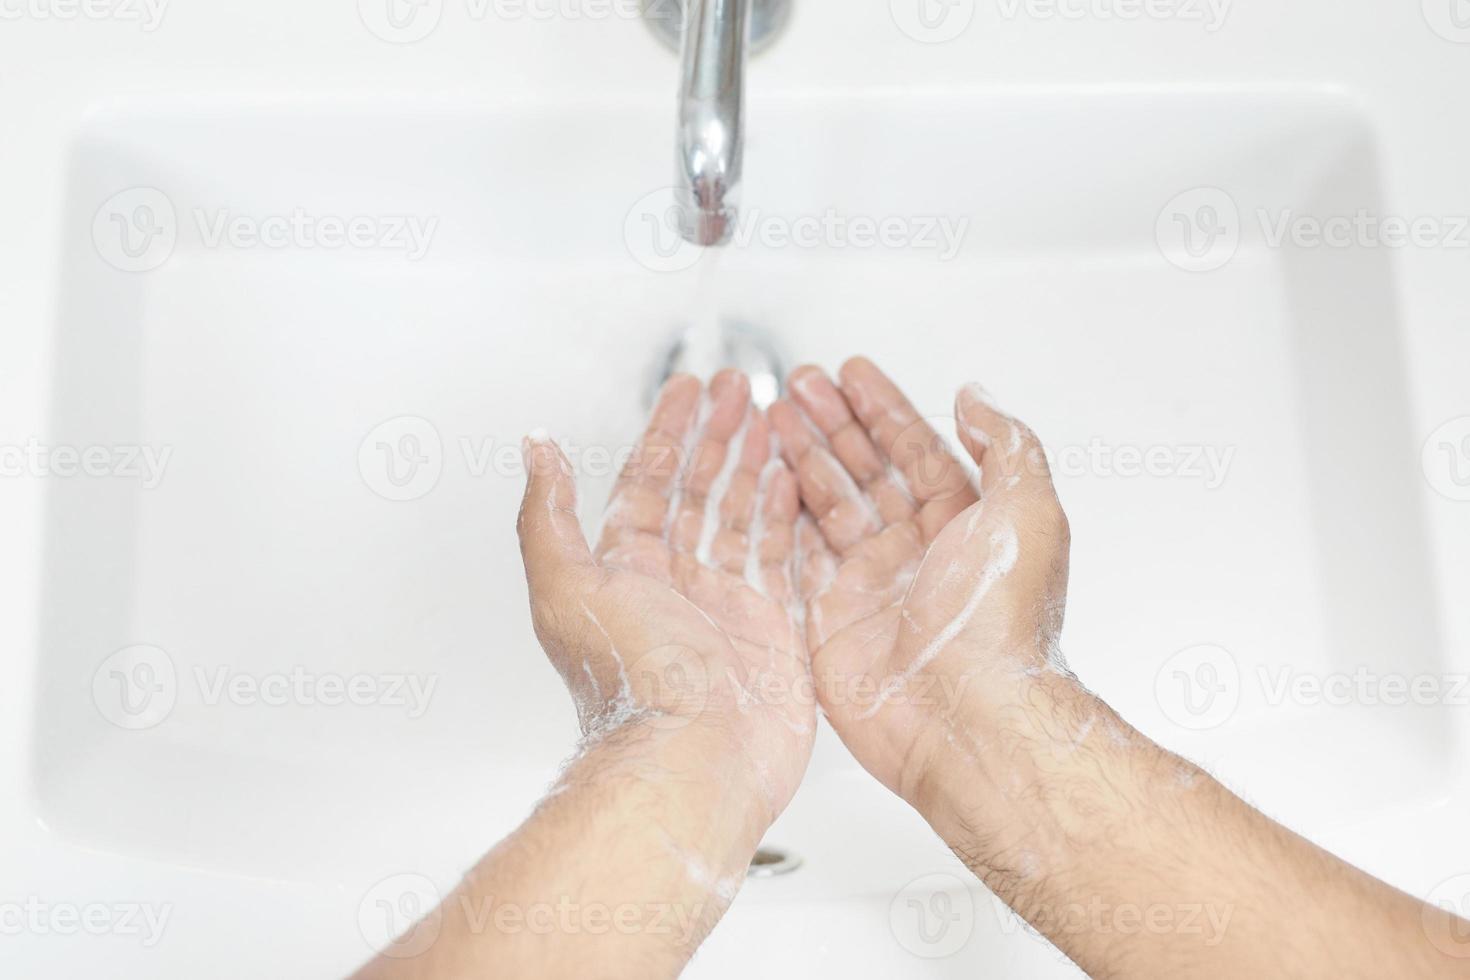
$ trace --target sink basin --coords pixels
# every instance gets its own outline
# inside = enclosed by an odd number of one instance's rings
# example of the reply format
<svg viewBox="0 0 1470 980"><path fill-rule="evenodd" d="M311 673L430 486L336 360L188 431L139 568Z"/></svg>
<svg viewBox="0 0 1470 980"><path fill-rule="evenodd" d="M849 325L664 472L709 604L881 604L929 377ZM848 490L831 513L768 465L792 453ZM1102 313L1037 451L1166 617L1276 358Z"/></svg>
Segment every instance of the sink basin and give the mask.
<svg viewBox="0 0 1470 980"><path fill-rule="evenodd" d="M656 239L670 128L666 107L641 100L555 101L512 107L440 102L142 100L91 115L71 150L50 439L54 444L148 447L168 460L154 487L129 479L55 481L49 489L32 783L44 822L67 842L219 874L328 885L358 896L387 875L412 871L445 886L526 813L573 742L575 713L532 637L514 532L521 434L543 425L581 455L584 520L595 528L616 452L636 437L649 379L677 331L711 308L774 334L793 364L868 353L941 419L960 383L979 379L1050 445L1076 536L1066 651L1081 677L1150 735L1249 785L1299 828L1319 828L1413 793L1442 774L1440 713L1273 705L1263 678L1279 670L1429 673L1443 668L1399 337L1394 258L1387 251L1275 248L1256 217L1289 207L1344 214L1382 203L1378 137L1352 101L1328 89L1217 92L1076 88L753 96L747 164L747 239L720 254L665 262ZM750 975L768 947L810 976L840 965L954 977L1002 964L1037 975L1070 971L1045 944L1022 938L921 822L865 777L825 729L805 785L770 839L804 859L800 871L750 884L690 975ZM903 929L905 886L972 902L966 942L942 957L871 937ZM1178 653L1206 645L1223 650L1234 709L1197 726L1169 692ZM1223 199L1237 210L1240 240L1218 269L1191 271L1163 230ZM847 227L798 244L767 235L830 215ZM1119 475L1125 448L1165 461L1154 476ZM898 218L887 246L852 234L852 222ZM963 231L952 254L922 244L945 221Z"/></svg>

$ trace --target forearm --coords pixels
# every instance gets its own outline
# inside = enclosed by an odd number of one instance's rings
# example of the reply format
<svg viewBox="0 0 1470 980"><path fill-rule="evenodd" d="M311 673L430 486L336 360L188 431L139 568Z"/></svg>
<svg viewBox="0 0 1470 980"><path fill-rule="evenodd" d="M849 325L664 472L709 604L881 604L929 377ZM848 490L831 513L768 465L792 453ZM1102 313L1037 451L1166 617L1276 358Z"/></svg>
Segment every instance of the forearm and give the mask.
<svg viewBox="0 0 1470 980"><path fill-rule="evenodd" d="M1147 740L1071 678L1047 674L1024 682L1025 694L1010 707L990 710L987 729L968 732L931 754L912 800L957 853L993 891L1093 976L1336 976L1450 975L1466 966L1438 952L1423 930L1423 904L1365 874L1263 816L1198 768ZM990 751L966 751L977 742Z"/></svg>
<svg viewBox="0 0 1470 980"><path fill-rule="evenodd" d="M438 936L427 949L411 957L394 957L392 950L362 972L364 978L553 977L675 977L732 900L769 817L751 804L759 796L742 786L740 773L722 771L736 755L712 733L692 727L667 732L634 724L611 734L576 758L528 821L486 855L435 913Z"/></svg>

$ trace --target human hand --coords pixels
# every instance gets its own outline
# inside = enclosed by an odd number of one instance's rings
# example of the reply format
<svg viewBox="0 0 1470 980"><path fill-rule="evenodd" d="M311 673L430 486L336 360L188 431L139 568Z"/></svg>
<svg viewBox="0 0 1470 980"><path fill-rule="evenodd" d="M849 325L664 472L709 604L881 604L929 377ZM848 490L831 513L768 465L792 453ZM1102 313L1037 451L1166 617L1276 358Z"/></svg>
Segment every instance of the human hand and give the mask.
<svg viewBox="0 0 1470 980"><path fill-rule="evenodd" d="M833 727L863 766L914 806L992 891L1092 976L1235 976L1267 974L1289 961L1305 975L1459 976L1463 923L1451 914L1392 889L1267 819L1198 768L1143 737L1071 675L1059 650L1068 576L1070 533L1039 443L1029 428L995 409L975 385L960 390L955 402L956 434L980 473L973 479L893 383L867 360L844 364L838 387L815 368L801 368L791 377L792 401L773 405L769 415L797 476L804 505L801 576L817 696ZM1135 912L1163 924L1135 930L1121 925Z"/></svg>
<svg viewBox="0 0 1470 980"><path fill-rule="evenodd" d="M750 403L748 380L728 370L713 377L707 392L693 377L677 376L666 384L638 448L628 462L612 494L602 538L595 552L589 548L576 515L576 483L568 460L549 439L527 439L529 477L519 525L536 634L574 697L583 730L589 740L628 726L671 734L695 746L691 763L712 781L743 780L754 792L767 825L786 806L805 772L814 736L814 703L797 695L811 686L806 644L793 615L793 526L799 509L794 477L773 450L768 422Z"/></svg>
<svg viewBox="0 0 1470 980"><path fill-rule="evenodd" d="M809 759L814 733L814 699L768 695L810 687L809 660L792 611L793 525L799 508L794 477L772 450L768 422L750 406L748 381L732 371L714 377L707 393L693 377L676 377L666 385L640 444L617 481L597 551L590 550L577 516L575 476L566 455L544 434L526 438L528 480L518 524L536 634L575 699L584 743L532 814L430 912L431 930L413 929L358 974L363 978L514 976L676 976L743 884L757 842L794 793ZM506 909L523 925L554 908L545 928L500 927ZM588 926L598 914L605 928Z"/></svg>
<svg viewBox="0 0 1470 980"><path fill-rule="evenodd" d="M1032 721L1016 718L1022 706L1042 695L1054 702L1080 690L1067 671L1057 646L1067 586L1069 530L1037 440L1029 428L996 410L976 385L961 390L954 403L958 438L980 471L976 481L897 387L871 363L858 357L843 365L839 388L818 369L803 367L791 376L793 402L778 402L769 413L818 532L804 535L807 628L818 697L829 721L860 763L889 788L926 811L926 776L950 759L969 764L1007 751L997 743L1027 731ZM1007 817L998 803L992 817L1001 824Z"/></svg>

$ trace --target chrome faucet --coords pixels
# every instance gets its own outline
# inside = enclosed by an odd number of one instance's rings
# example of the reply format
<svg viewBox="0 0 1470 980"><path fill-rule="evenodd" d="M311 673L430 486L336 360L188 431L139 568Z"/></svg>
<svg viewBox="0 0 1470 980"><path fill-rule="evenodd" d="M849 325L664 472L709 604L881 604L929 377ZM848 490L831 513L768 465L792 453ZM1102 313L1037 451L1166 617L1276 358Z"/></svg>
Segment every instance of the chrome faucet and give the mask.
<svg viewBox="0 0 1470 980"><path fill-rule="evenodd" d="M745 67L749 52L769 41L786 21L791 0L645 0L645 11L656 31L670 43L677 36L682 63L678 100L674 194L680 232L687 241L704 247L728 243L738 218L738 201L743 165ZM681 26L672 19L682 10Z"/></svg>
<svg viewBox="0 0 1470 980"><path fill-rule="evenodd" d="M689 242L704 246L720 245L728 241L736 220L743 159L744 79L749 26L749 0L689 0L685 6L676 154L675 200L681 233Z"/></svg>

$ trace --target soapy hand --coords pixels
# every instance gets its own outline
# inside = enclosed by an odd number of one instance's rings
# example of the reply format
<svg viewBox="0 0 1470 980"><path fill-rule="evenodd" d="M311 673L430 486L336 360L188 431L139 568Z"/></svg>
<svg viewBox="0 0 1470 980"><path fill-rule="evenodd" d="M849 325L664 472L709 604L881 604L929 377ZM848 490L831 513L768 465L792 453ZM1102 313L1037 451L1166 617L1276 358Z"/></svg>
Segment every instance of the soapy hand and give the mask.
<svg viewBox="0 0 1470 980"><path fill-rule="evenodd" d="M536 634L574 697L583 731L590 741L628 727L696 736L702 746L694 761L713 779L739 778L760 797L773 820L793 795L809 760L815 727L807 649L794 615L793 542L798 503L795 479L773 449L768 421L750 403L749 382L735 371L714 376L706 392L694 377L677 376L666 384L639 446L625 467L612 494L602 538L595 552L589 549L577 517L575 478L565 455L546 437L528 438L525 448L530 475L519 524Z"/></svg>
<svg viewBox="0 0 1470 980"><path fill-rule="evenodd" d="M769 412L813 521L801 527L802 584L817 693L830 723L858 760L885 785L918 806L926 775L942 756L964 760L991 751L1013 708L1055 680L1062 689L1074 687L1057 648L1067 585L1069 531L1037 439L1025 425L997 411L976 385L962 389L955 402L956 433L979 473L961 464L898 388L872 364L858 357L843 365L838 386L816 368L800 368L790 379L793 402L778 402Z"/></svg>

